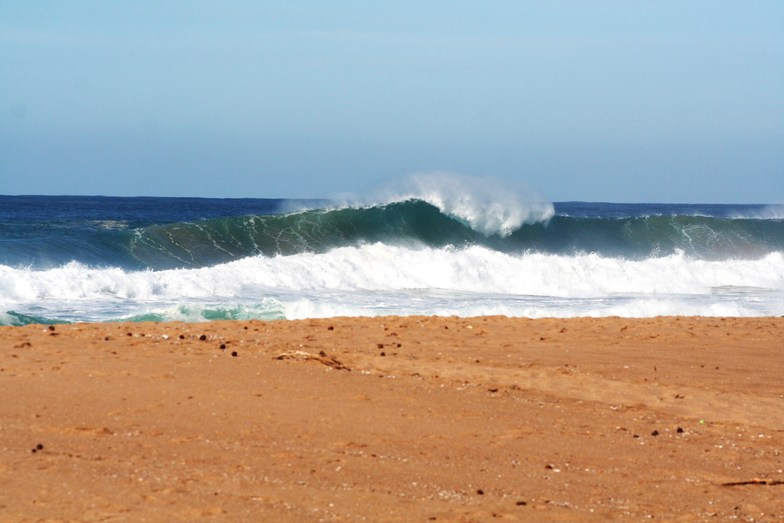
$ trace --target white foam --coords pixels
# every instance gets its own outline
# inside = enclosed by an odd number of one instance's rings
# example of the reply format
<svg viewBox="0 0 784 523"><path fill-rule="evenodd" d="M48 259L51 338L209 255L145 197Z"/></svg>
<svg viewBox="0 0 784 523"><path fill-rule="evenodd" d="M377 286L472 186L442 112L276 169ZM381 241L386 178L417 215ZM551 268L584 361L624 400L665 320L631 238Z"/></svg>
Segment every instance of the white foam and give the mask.
<svg viewBox="0 0 784 523"><path fill-rule="evenodd" d="M189 305L205 308L244 306L254 314L284 315L289 318L347 315L410 314L544 316L644 316L671 314L754 316L784 314L784 255L778 252L756 260L707 261L690 259L682 254L636 261L590 255L563 256L531 253L512 256L478 246L462 249L409 248L379 244L340 248L324 254L302 254L275 258L253 257L209 268L129 272L116 268L92 268L73 262L56 269L36 270L0 266L0 311L17 311L25 314L90 319L124 317Z"/></svg>
<svg viewBox="0 0 784 523"><path fill-rule="evenodd" d="M637 261L603 257L595 254L568 256L537 254L508 255L479 246L462 249L408 248L377 243L370 245L335 249L326 254L309 254L272 258L249 258L225 265L243 276L242 284L293 290L374 290L378 291L436 289L449 291L566 297L583 297L619 294L702 294L718 287L748 287L780 290L784 288L784 261L781 253L773 253L760 260L738 260L716 261L692 260L681 254ZM212 269L206 269L199 285L204 286ZM231 282L222 281L214 285L224 287Z"/></svg>

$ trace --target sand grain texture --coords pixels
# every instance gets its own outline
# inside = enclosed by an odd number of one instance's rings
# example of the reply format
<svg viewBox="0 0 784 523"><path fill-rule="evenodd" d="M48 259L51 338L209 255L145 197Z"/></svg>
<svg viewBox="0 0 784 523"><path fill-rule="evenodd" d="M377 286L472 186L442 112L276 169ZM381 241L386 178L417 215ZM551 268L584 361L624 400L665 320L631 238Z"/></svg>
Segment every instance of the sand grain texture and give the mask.
<svg viewBox="0 0 784 523"><path fill-rule="evenodd" d="M476 318L390 317L266 322L39 325L0 328L0 521L47 521L608 521L782 521L784 512L784 318L692 318L527 320L496 317Z"/></svg>

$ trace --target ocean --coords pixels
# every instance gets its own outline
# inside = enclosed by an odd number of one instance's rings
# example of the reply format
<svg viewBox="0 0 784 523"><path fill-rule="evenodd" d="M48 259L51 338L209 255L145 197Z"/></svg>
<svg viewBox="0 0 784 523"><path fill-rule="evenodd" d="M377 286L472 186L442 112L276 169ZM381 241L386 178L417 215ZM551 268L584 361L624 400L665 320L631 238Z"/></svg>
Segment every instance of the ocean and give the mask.
<svg viewBox="0 0 784 523"><path fill-rule="evenodd" d="M222 319L294 319L341 316L430 315L539 317L696 315L701 316L784 316L784 205L635 204L568 202L551 203L454 179L435 179L371 198L319 200L45 196L0 196L0 325L97 321L200 321Z"/></svg>

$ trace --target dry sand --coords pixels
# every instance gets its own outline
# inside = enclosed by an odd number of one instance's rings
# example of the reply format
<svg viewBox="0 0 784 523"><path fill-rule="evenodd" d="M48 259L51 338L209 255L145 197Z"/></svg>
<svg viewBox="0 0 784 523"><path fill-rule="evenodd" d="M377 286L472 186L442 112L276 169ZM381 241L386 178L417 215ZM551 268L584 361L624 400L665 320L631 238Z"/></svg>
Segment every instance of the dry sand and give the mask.
<svg viewBox="0 0 784 523"><path fill-rule="evenodd" d="M642 521L784 521L784 318L697 318L529 320L494 317L476 318L390 317L371 319L140 324L88 324L0 328L0 521L205 521Z"/></svg>

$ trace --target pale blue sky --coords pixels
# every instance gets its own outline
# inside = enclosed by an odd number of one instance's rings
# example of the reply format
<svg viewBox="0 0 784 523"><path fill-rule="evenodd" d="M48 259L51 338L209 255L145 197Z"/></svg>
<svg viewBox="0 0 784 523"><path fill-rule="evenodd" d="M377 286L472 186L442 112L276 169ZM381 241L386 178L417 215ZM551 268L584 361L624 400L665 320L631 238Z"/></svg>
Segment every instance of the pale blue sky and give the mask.
<svg viewBox="0 0 784 523"><path fill-rule="evenodd" d="M85 194L236 197L320 197L365 190L412 172L437 170L514 180L535 188L552 200L768 203L784 203L784 1L404 1L384 2L362 1L139 1L128 2L0 0L0 194Z"/></svg>

